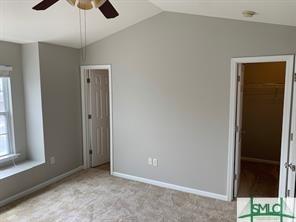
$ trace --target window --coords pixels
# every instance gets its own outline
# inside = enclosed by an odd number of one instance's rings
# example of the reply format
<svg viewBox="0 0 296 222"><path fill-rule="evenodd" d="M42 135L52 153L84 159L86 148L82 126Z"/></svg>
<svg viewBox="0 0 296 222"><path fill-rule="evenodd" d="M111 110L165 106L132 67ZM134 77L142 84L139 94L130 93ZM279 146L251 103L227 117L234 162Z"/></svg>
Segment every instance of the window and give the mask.
<svg viewBox="0 0 296 222"><path fill-rule="evenodd" d="M0 76L0 157L15 153L14 152L13 142L12 125L11 99L10 84L10 77L4 76Z"/></svg>

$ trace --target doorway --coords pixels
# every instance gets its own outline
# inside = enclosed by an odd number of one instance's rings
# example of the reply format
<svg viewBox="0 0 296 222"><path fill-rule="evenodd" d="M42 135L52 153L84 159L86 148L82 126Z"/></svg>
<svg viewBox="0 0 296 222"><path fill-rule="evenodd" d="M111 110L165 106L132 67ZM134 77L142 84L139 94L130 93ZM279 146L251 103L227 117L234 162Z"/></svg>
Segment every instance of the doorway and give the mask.
<svg viewBox="0 0 296 222"><path fill-rule="evenodd" d="M291 128L293 116L291 110L293 107L293 94L294 72L293 68L294 62L294 55L289 56L276 56L236 58L232 59L230 105L229 151L228 184L228 200L238 197L279 197L294 196L295 184L287 182L291 179L291 172L294 172L293 167L295 163L294 156L288 155L295 149L291 144L292 139L291 136L293 132Z"/></svg>
<svg viewBox="0 0 296 222"><path fill-rule="evenodd" d="M112 103L111 88L112 90L111 65L98 65L94 66L81 66L81 85L82 107L83 133L84 168L96 167L110 164L110 170L112 174Z"/></svg>
<svg viewBox="0 0 296 222"><path fill-rule="evenodd" d="M241 164L240 180L238 186L237 197L278 197L279 181L279 175L281 148L283 113L286 62L267 62L265 63L251 63L243 64L244 73L242 81L243 82L242 109L242 122L241 143Z"/></svg>

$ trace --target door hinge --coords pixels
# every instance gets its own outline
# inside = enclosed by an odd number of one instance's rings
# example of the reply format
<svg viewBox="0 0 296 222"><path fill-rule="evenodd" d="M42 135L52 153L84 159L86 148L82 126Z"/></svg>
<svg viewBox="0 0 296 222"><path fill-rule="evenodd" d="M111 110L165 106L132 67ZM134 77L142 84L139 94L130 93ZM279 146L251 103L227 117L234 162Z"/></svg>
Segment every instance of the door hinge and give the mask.
<svg viewBox="0 0 296 222"><path fill-rule="evenodd" d="M293 141L294 139L294 134L292 132L290 135L290 141Z"/></svg>
<svg viewBox="0 0 296 222"><path fill-rule="evenodd" d="M87 78L87 83L90 83L90 78Z"/></svg>
<svg viewBox="0 0 296 222"><path fill-rule="evenodd" d="M237 174L234 175L234 180L237 180Z"/></svg>
<svg viewBox="0 0 296 222"><path fill-rule="evenodd" d="M89 153L90 156L91 154L92 156L93 152L90 148Z"/></svg>
<svg viewBox="0 0 296 222"><path fill-rule="evenodd" d="M241 76L239 74L237 77L237 81L240 82L241 78Z"/></svg>
<svg viewBox="0 0 296 222"><path fill-rule="evenodd" d="M288 188L286 191L286 197L289 197L290 195L290 190Z"/></svg>
<svg viewBox="0 0 296 222"><path fill-rule="evenodd" d="M296 171L296 165L295 165L291 163L286 162L284 165L286 169L290 169L293 173L294 172Z"/></svg>
<svg viewBox="0 0 296 222"><path fill-rule="evenodd" d="M88 114L88 119L92 119L92 115L90 114Z"/></svg>
<svg viewBox="0 0 296 222"><path fill-rule="evenodd" d="M239 132L239 127L237 125L235 128L236 133L237 132Z"/></svg>

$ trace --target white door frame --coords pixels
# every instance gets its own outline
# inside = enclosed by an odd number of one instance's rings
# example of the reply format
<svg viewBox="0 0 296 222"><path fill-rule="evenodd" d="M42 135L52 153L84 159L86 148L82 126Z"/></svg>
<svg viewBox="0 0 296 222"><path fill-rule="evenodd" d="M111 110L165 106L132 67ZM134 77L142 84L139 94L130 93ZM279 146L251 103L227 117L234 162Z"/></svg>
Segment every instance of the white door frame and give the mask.
<svg viewBox="0 0 296 222"><path fill-rule="evenodd" d="M83 135L83 155L84 169L90 168L89 147L90 142L89 139L90 138L89 133L89 121L88 116L89 112L88 107L88 103L86 91L88 89L87 82L87 77L84 72L86 70L108 70L109 80L109 102L110 134L110 172L112 175L113 171L113 118L112 97L112 76L111 65L85 65L81 66L81 89L82 109L82 113Z"/></svg>
<svg viewBox="0 0 296 222"><path fill-rule="evenodd" d="M235 165L234 167L235 141L235 135L236 113L236 108L237 94L236 90L237 86L237 70L238 64L245 63L279 62L286 62L285 84L284 101L283 119L282 132L281 155L280 166L283 166L288 160L289 143L290 129L291 112L292 94L293 78L294 70L294 55L281 55L277 56L269 56L251 57L233 58L231 59L230 98L229 121L229 129L228 152L228 163L227 186L227 198L229 201L233 200L234 173ZM281 167L280 176L280 186L281 188L285 187L287 175L287 170ZM279 196L285 196L285 189L287 188L279 190Z"/></svg>

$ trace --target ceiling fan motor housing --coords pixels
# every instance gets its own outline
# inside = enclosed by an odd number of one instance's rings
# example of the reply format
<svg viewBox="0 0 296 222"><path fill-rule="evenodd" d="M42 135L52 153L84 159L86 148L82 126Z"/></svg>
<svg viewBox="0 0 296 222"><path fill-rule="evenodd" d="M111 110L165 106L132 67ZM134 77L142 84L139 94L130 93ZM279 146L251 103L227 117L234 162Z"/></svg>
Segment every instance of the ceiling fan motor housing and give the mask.
<svg viewBox="0 0 296 222"><path fill-rule="evenodd" d="M86 10L88 10L94 8L98 8L103 5L106 1L107 0L67 0L71 5L76 6L81 9Z"/></svg>

